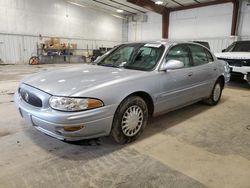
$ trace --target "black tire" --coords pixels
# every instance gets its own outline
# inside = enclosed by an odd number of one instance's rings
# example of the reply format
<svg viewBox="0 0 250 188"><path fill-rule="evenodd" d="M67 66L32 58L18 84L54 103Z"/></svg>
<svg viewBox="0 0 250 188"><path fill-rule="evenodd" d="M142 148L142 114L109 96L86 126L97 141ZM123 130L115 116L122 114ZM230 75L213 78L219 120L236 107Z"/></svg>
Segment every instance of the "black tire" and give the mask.
<svg viewBox="0 0 250 188"><path fill-rule="evenodd" d="M248 72L247 77L247 81L250 86L250 72Z"/></svg>
<svg viewBox="0 0 250 188"><path fill-rule="evenodd" d="M223 86L221 85L223 85L221 80L217 80L214 86L211 94L209 98L203 101L207 104L211 106L213 106L217 104L220 100L223 88Z"/></svg>
<svg viewBox="0 0 250 188"><path fill-rule="evenodd" d="M119 106L114 116L112 128L111 133L111 135L117 143L121 144L125 144L131 142L135 140L140 136L147 124L148 118L148 110L147 105L144 100L140 97L136 96L131 96L127 98L119 105ZM138 114L134 114L134 116L138 116L138 121L134 121L130 119L134 118L131 115L132 112L136 112ZM132 125L134 131L129 131L131 126L127 126L129 125ZM129 122L129 119L133 123L127 123L127 125L123 122L125 121ZM126 127L128 128L123 128ZM127 135L130 134L132 135Z"/></svg>

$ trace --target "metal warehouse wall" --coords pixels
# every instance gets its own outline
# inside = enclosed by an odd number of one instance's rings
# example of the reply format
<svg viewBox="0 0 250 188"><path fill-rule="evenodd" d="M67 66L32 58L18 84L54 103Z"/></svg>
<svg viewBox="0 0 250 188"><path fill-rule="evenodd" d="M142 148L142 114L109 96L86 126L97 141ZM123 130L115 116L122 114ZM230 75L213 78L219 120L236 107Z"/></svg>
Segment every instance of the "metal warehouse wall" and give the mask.
<svg viewBox="0 0 250 188"><path fill-rule="evenodd" d="M162 16L159 14L152 12L148 12L147 14L148 18L147 22L129 22L128 25L128 40L129 42L136 41L152 41L161 39L162 35Z"/></svg>
<svg viewBox="0 0 250 188"><path fill-rule="evenodd" d="M112 16L111 13L86 7L80 7L69 3L63 0L14 0L0 0L0 58L5 63L27 63L28 60L32 53L36 51L37 42L41 42L38 37L40 33L45 39L48 37L58 37L63 39L67 43L77 43L79 48L87 49L87 43L89 49L103 46L108 47L112 47L122 42L123 38L127 39L123 32L123 19Z"/></svg>
<svg viewBox="0 0 250 188"><path fill-rule="evenodd" d="M240 14L239 21L238 36L230 36L231 29L232 9L232 3L228 3L224 4L198 8L180 11L175 12L171 13L170 20L170 39L179 40L193 40L208 41L213 52L219 52L233 42L237 40L246 40L250 39L250 7L246 0L242 0L240 6Z"/></svg>
<svg viewBox="0 0 250 188"><path fill-rule="evenodd" d="M239 1L241 2L240 15L239 19L240 21L239 20L238 34L244 38L249 39L250 39L250 9L250 1L245 0L241 0L243 1Z"/></svg>
<svg viewBox="0 0 250 188"><path fill-rule="evenodd" d="M232 3L227 3L223 4L204 7L185 10L179 11L171 12L170 17L170 22L169 39L173 39L198 38L210 38L219 37L230 36L231 30L232 15L233 5Z"/></svg>
<svg viewBox="0 0 250 188"><path fill-rule="evenodd" d="M231 30L232 8L232 3L228 3L224 4L205 7L173 12L170 15L170 19L169 40L186 41L198 40L203 41L208 41L213 52L219 52L230 44L236 40L245 40L250 39L250 6L247 0L242 0L240 10L241 15L239 19L239 23L238 36L230 36ZM149 22L140 23L134 22L129 22L128 37L129 41L138 41L159 40L161 39L162 27L162 19L161 15L154 13L147 13Z"/></svg>
<svg viewBox="0 0 250 188"><path fill-rule="evenodd" d="M43 37L41 41L39 37L37 36L26 35L6 34L1 34L0 32L0 59L2 63L9 64L28 64L28 61L31 56L36 54L37 46L37 44L49 38L47 37ZM101 47L112 47L116 45L121 43L121 41L114 41L96 40L92 40L76 38L60 38L63 43L76 43L78 49L87 49L87 48L91 50L94 49Z"/></svg>

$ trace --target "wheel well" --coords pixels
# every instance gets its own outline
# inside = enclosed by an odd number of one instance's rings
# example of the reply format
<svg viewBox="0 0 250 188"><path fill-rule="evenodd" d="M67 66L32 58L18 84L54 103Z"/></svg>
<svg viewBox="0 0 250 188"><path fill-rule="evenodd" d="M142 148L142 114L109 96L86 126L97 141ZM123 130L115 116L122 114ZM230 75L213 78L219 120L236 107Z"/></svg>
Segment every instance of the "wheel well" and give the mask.
<svg viewBox="0 0 250 188"><path fill-rule="evenodd" d="M137 92L135 92L129 95L128 97L133 95L134 96L138 96L140 97L146 102L148 109L150 115L153 115L154 109L154 104L152 98L148 93L141 91Z"/></svg>
<svg viewBox="0 0 250 188"><path fill-rule="evenodd" d="M225 84L225 80L224 76L220 75L222 76L219 76L217 80L220 81L222 88L223 89Z"/></svg>

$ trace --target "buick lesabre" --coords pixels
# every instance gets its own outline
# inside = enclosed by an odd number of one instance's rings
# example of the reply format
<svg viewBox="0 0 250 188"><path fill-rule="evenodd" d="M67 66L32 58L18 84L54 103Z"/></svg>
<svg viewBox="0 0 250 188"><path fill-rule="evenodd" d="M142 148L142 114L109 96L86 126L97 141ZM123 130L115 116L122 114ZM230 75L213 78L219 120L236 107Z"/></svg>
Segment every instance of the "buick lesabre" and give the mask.
<svg viewBox="0 0 250 188"><path fill-rule="evenodd" d="M142 133L146 126L149 116L154 116L174 110L199 101L203 101L210 105L215 105L219 102L224 85L229 79L229 69L228 65L225 61L219 60L204 46L193 43L181 43L155 42L153 43L132 43L119 45L106 54L101 57L91 65L75 65L71 68L67 68L39 73L28 77L22 80L15 95L15 102L22 117L33 126L37 129L55 138L68 141L79 140L111 135L117 143L127 143L133 141Z"/></svg>

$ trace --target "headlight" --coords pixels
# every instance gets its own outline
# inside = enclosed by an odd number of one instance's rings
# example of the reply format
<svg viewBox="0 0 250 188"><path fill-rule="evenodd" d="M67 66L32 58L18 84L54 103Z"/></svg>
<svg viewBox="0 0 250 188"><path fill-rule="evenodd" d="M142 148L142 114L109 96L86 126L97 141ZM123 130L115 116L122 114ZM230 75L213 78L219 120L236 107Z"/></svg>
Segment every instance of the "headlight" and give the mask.
<svg viewBox="0 0 250 188"><path fill-rule="evenodd" d="M66 111L79 111L96 108L101 107L103 106L103 102L101 100L88 98L79 98L61 97L53 96L49 99L49 103L51 107L52 108L57 110Z"/></svg>

